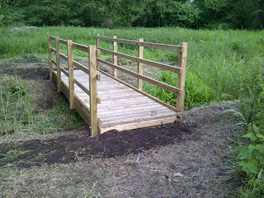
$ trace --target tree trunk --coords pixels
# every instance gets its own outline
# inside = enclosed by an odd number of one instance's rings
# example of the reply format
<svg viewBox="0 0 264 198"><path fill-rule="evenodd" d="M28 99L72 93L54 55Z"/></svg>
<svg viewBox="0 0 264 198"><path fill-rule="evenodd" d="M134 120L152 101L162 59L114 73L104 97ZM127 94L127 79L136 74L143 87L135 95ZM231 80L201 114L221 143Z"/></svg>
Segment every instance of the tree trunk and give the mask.
<svg viewBox="0 0 264 198"><path fill-rule="evenodd" d="M94 21L93 17L94 19L93 14L93 8L91 6L90 10L90 14L91 24L93 28L94 26Z"/></svg>
<svg viewBox="0 0 264 198"><path fill-rule="evenodd" d="M60 26L65 26L65 20L61 18L60 21Z"/></svg>
<svg viewBox="0 0 264 198"><path fill-rule="evenodd" d="M104 16L105 28L108 28L108 22L106 13L104 11Z"/></svg>

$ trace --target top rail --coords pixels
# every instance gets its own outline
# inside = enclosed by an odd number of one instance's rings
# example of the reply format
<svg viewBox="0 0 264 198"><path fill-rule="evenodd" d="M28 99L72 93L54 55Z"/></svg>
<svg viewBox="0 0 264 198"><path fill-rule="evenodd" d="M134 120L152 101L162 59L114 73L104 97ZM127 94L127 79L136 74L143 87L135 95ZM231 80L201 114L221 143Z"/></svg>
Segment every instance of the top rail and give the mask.
<svg viewBox="0 0 264 198"><path fill-rule="evenodd" d="M183 52L183 47L179 45L172 45L156 43L149 42L145 42L130 40L114 38L110 37L100 36L95 36L96 39L99 39L109 41L121 43L127 44L131 45L140 46L146 47L159 49L166 50L181 52Z"/></svg>

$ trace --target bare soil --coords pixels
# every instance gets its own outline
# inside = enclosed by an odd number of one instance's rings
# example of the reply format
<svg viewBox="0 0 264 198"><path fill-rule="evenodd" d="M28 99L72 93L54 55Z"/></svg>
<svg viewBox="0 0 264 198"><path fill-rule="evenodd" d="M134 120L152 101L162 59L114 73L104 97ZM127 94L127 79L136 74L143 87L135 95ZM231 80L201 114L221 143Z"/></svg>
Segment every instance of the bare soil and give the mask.
<svg viewBox="0 0 264 198"><path fill-rule="evenodd" d="M236 197L236 188L240 185L240 178L233 173L232 168L234 157L232 151L236 146L237 139L243 131L243 127L237 125L238 121L236 116L226 110L237 105L231 101L219 104L214 104L186 111L183 123L176 123L164 126L119 132L114 130L107 132L97 138L91 138L89 126L70 131L63 131L55 134L43 135L23 133L0 137L0 197L123 197L172 197L176 198L213 197ZM37 69L30 70L31 65L15 70L16 74L20 75L24 80L37 82L44 87L45 93L42 93L42 103L49 108L54 104L54 98L62 96L57 93L56 86L47 81L48 75L47 64L42 63ZM10 74L14 71L4 69L5 74Z"/></svg>

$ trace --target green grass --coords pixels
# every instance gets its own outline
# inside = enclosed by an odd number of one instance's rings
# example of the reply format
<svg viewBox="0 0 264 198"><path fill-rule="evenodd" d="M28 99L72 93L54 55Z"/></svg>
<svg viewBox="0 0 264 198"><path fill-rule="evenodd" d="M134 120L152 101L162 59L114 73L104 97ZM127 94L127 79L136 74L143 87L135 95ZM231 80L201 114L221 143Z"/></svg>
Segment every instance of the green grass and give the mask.
<svg viewBox="0 0 264 198"><path fill-rule="evenodd" d="M68 101L63 98L58 100L52 109L46 110L34 109L32 96L29 94L25 85L21 78L17 76L6 77L2 86L3 86L0 92L0 136L17 132L22 131L29 133L34 132L42 134L47 134L63 130L68 130L72 129L77 128L84 125L84 120L83 122L81 118L76 111L69 110Z"/></svg>

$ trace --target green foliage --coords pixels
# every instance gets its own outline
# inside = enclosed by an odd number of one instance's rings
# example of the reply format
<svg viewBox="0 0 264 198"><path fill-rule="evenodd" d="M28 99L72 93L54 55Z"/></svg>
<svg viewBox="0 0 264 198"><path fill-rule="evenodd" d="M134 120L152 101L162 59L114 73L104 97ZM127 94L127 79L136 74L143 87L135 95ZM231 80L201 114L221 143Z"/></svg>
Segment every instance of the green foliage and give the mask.
<svg viewBox="0 0 264 198"><path fill-rule="evenodd" d="M22 80L19 77L16 76L12 77L6 77L2 88L0 94L0 136L13 133L19 131L33 132L37 132L43 134L51 133L56 132L62 130L67 130L79 127L84 125L84 123L79 115L75 111L71 111L68 106L66 99L58 100L52 109L47 111L35 111L32 104L32 96L28 94L27 90Z"/></svg>
<svg viewBox="0 0 264 198"><path fill-rule="evenodd" d="M257 83L255 87L251 92L251 95L249 99L242 100L240 107L242 111L247 128L247 133L243 137L250 140L249 144L242 147L238 150L238 160L237 164L241 169L243 171L247 174L248 178L248 183L241 193L242 197L263 197L264 193L264 175L263 171L264 167L264 110L264 86L263 75L260 75L257 79Z"/></svg>

